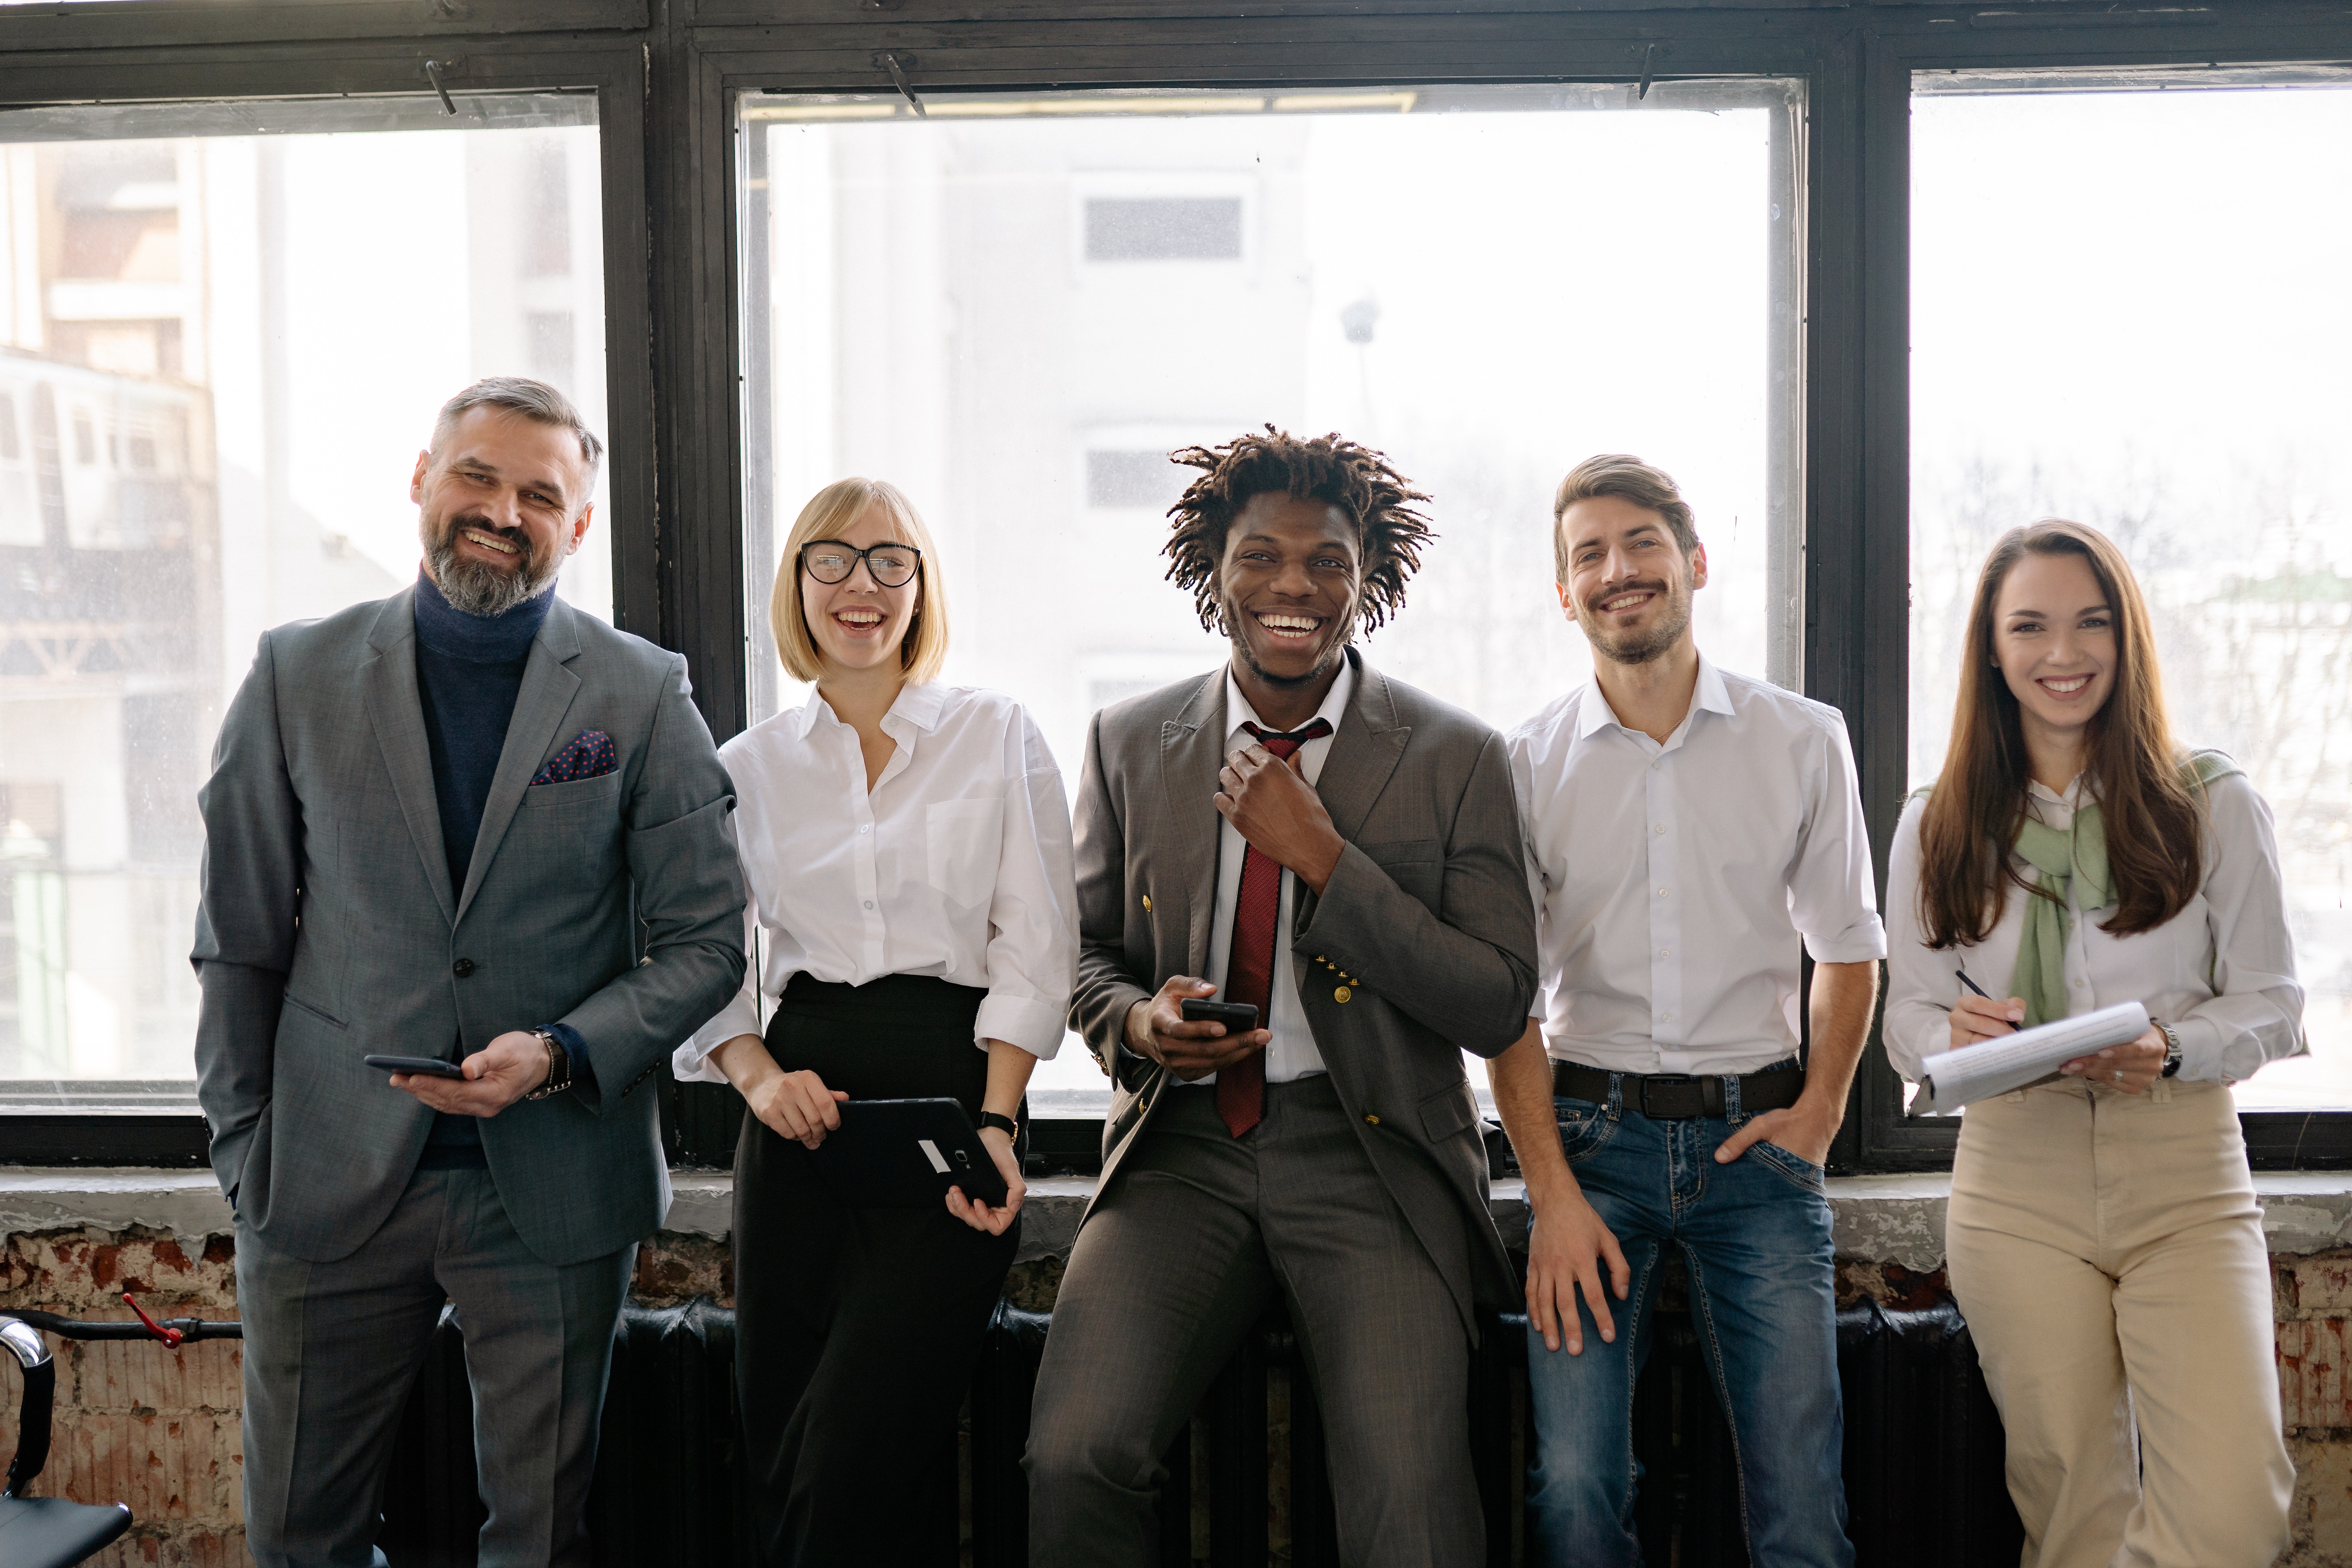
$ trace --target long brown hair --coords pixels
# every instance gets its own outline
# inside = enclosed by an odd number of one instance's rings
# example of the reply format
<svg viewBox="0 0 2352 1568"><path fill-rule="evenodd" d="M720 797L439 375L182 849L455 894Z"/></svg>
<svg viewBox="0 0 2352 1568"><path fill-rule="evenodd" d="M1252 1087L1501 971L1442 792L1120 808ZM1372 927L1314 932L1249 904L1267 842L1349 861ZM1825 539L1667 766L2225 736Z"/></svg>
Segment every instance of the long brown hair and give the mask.
<svg viewBox="0 0 2352 1568"><path fill-rule="evenodd" d="M2100 928L2118 935L2146 931L2168 922L2185 908L2202 880L2202 821L2169 730L2147 607L2124 556L2103 533L2081 523L2052 518L2010 531L1996 542L1982 569L1969 617L1950 744L1921 819L1920 916L1931 948L1980 942L2002 916L2011 883L2032 897L2040 891L2019 874L2010 856L2025 810L2030 769L2017 700L1994 662L1995 610L2006 576L2026 554L2077 556L2087 562L2115 620L2116 654L2111 695L2087 725L2084 782L2101 808L2118 911Z"/></svg>

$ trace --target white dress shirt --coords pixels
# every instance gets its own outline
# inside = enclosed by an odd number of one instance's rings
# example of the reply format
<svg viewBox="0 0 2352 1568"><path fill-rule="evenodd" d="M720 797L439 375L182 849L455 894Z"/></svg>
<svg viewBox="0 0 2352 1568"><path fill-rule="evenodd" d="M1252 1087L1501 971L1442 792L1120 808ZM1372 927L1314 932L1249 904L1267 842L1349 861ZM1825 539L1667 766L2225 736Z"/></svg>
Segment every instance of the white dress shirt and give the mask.
<svg viewBox="0 0 2352 1568"><path fill-rule="evenodd" d="M1800 1041L1801 940L1818 963L1860 963L1884 957L1886 939L1875 910L1872 858L1845 723L1837 710L1758 679L1720 671L1702 656L1690 710L1664 744L1620 723L1595 680L1553 703L1507 739L1538 908L1543 1037L1552 1058L1622 1072L1732 1075L1751 1071L1791 1056Z"/></svg>
<svg viewBox="0 0 2352 1568"><path fill-rule="evenodd" d="M1272 1034L1264 1057L1264 1077L1267 1082L1287 1082L1327 1070L1300 1002L1286 934L1292 931L1297 877L1286 868L1281 873L1275 958L1270 975L1269 1016L1261 1022ZM1246 842L1229 818L1221 823L1214 910L1204 979L1215 984L1223 1000ZM1225 753L1255 742L1242 728L1251 722L1270 732L1281 732L1260 719L1227 668ZM1352 662L1346 661L1315 716L1328 721L1335 734L1351 700L1356 675ZM1304 743L1296 753L1301 776L1311 785L1318 782L1334 737L1327 736ZM1214 1073L1191 1082L1213 1083Z"/></svg>
<svg viewBox="0 0 2352 1568"><path fill-rule="evenodd" d="M2202 884L2180 914L2154 930L2123 937L2099 929L2101 911L2082 911L2070 879L2064 974L2069 1016L2135 999L2179 1035L2182 1049L2181 1079L2234 1082L2250 1077L2267 1061L2303 1053L2303 991L2296 978L2271 809L2242 773L2210 785ZM1916 1081L1922 1058L1950 1048L1948 1016L1963 971L1995 999L2009 997L2029 893L2011 886L2000 917L1982 942L1940 952L1926 947L1919 907L1921 795L1906 804L1891 849L1887 914L1891 949L1887 1003L1882 1034L1891 1060L1906 1079ZM2028 808L2042 823L2064 833L2083 802L2080 778L2062 796L2035 783L2029 789ZM2020 858L2030 884L2039 876Z"/></svg>
<svg viewBox="0 0 2352 1568"><path fill-rule="evenodd" d="M682 1080L725 1081L709 1053L731 1037L762 1034L766 1013L796 974L857 985L891 973L929 976L987 991L975 1021L974 1043L997 1038L1046 1059L1059 1050L1076 971L1077 939L1072 828L1059 771L1037 727L1019 703L993 691L930 683L905 688L880 724L897 748L868 793L857 734L814 690L803 707L777 715L734 738L719 752L738 792L732 825L749 890L746 983L732 1002L674 1053L674 1072Z"/></svg>

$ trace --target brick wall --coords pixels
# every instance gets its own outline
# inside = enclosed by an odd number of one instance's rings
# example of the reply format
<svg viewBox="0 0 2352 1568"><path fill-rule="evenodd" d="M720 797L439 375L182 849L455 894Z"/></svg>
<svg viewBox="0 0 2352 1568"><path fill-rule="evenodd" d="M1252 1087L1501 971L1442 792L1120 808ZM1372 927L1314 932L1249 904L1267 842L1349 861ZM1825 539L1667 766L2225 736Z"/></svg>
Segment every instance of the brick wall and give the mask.
<svg viewBox="0 0 2352 1568"><path fill-rule="evenodd" d="M36 1490L87 1502L127 1501L138 1521L128 1536L96 1561L106 1568L228 1568L244 1563L239 1428L241 1348L236 1341L203 1342L174 1352L140 1341L58 1345L58 1373L55 1447ZM2352 1568L2352 1249L2273 1258L2282 1390L2290 1450L2298 1468L2294 1544L2280 1568ZM215 1237L194 1257L170 1237L142 1230L111 1232L78 1229L10 1236L0 1257L0 1308L43 1309L87 1318L128 1319L119 1293L132 1289L154 1316L233 1317L236 1308L229 1241ZM641 1251L634 1293L646 1305L676 1305L700 1294L731 1305L732 1269L725 1245L704 1237L667 1234ZM1926 1306L1946 1295L1942 1272L1917 1274L1895 1265L1844 1260L1838 1266L1841 1301L1873 1297L1890 1306ZM1006 1294L1030 1310L1050 1309L1062 1268L1051 1258L1016 1266ZM16 1447L14 1383L0 1412L0 1453Z"/></svg>
<svg viewBox="0 0 2352 1568"><path fill-rule="evenodd" d="M111 1567L227 1568L245 1563L241 1486L241 1345L236 1341L209 1341L172 1351L151 1342L65 1342L50 1339L58 1371L52 1452L34 1491L89 1503L127 1502L136 1520L131 1533L95 1561ZM0 1258L0 1308L42 1309L83 1318L129 1320L120 1294L131 1289L153 1316L234 1317L236 1310L229 1239L215 1237L194 1258L168 1235L73 1231L10 1237ZM10 1376L0 1418L0 1448L15 1454L18 1386Z"/></svg>
<svg viewBox="0 0 2352 1568"><path fill-rule="evenodd" d="M2290 1451L2297 1467L2294 1550L2288 1560L2299 1568L2352 1568L2352 1384L2347 1380L2347 1344L2352 1344L2352 1253L2340 1251L2273 1259L2283 1405Z"/></svg>

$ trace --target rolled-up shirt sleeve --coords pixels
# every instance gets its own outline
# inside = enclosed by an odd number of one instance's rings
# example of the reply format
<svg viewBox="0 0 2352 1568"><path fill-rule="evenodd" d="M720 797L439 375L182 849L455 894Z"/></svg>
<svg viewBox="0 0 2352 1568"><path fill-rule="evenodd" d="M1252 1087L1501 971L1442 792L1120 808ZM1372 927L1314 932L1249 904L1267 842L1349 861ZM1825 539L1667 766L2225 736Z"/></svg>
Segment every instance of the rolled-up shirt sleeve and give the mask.
<svg viewBox="0 0 2352 1568"><path fill-rule="evenodd" d="M1888 940L1875 904L1873 857L1850 744L1842 719L1824 721L1814 771L1814 797L1789 879L1789 908L1791 920L1815 963L1863 963L1885 958Z"/></svg>
<svg viewBox="0 0 2352 1568"><path fill-rule="evenodd" d="M1056 1056L1065 1037L1070 999L1076 985L1078 944L1073 831L1060 773L1037 727L1024 715L1014 732L1023 754L1008 783L985 961L988 987L975 1020L975 1041L1002 1040L1045 1060Z"/></svg>
<svg viewBox="0 0 2352 1568"><path fill-rule="evenodd" d="M2261 795L2242 774L2231 775L2210 785L2206 879L2203 887L2212 957L2208 982L2215 994L2171 1022L2182 1039L2182 1079L2234 1082L2252 1077L2265 1062L2304 1053L2304 989L2298 983L2272 813Z"/></svg>

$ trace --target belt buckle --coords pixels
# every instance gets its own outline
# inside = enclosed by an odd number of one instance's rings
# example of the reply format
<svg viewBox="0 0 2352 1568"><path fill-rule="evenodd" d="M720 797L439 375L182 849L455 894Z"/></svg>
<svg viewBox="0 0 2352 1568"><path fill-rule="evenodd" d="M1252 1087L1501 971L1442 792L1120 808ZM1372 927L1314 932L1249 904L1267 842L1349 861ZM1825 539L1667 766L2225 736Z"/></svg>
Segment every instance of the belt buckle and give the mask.
<svg viewBox="0 0 2352 1568"><path fill-rule="evenodd" d="M1668 1111L1652 1110L1651 1097L1653 1089L1674 1089L1697 1086L1698 1079L1692 1075L1643 1075L1641 1079L1640 1108L1644 1116L1653 1120L1686 1119L1694 1113L1686 1110Z"/></svg>

